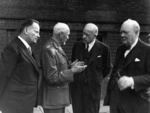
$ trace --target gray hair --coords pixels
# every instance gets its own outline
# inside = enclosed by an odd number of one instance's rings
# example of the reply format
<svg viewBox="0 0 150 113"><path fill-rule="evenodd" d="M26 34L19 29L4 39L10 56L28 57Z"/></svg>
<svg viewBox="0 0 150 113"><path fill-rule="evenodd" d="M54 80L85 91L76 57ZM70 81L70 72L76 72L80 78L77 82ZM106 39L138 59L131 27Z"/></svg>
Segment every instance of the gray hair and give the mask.
<svg viewBox="0 0 150 113"><path fill-rule="evenodd" d="M93 32L97 37L98 33L98 27L93 23L88 23L84 26L87 28L91 31L93 31Z"/></svg>
<svg viewBox="0 0 150 113"><path fill-rule="evenodd" d="M64 33L65 32L70 31L69 26L67 24L60 22L59 22L54 26L53 31L53 35L56 35L62 32Z"/></svg>
<svg viewBox="0 0 150 113"><path fill-rule="evenodd" d="M132 25L135 31L135 33L136 31L138 35L140 32L140 26L138 22L134 20L130 19L128 19L122 24L126 23Z"/></svg>

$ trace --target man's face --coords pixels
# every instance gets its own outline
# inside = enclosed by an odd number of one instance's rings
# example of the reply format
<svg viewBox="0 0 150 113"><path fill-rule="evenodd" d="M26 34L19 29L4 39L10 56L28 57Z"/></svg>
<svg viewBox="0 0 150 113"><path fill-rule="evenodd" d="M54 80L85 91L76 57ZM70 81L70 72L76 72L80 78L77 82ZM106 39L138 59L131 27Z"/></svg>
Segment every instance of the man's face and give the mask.
<svg viewBox="0 0 150 113"><path fill-rule="evenodd" d="M85 27L83 31L83 36L82 37L83 43L89 44L95 39L95 35L93 31L91 31L93 30L88 28L88 27Z"/></svg>
<svg viewBox="0 0 150 113"><path fill-rule="evenodd" d="M128 46L132 45L136 39L137 37L137 32L136 34L135 30L133 26L126 23L124 23L121 27L120 32L122 40L121 40L123 44L127 45Z"/></svg>
<svg viewBox="0 0 150 113"><path fill-rule="evenodd" d="M70 31L70 30L65 31L67 32L62 32L60 36L60 41L61 45L65 45L68 39L69 39Z"/></svg>
<svg viewBox="0 0 150 113"><path fill-rule="evenodd" d="M26 33L28 36L28 42L29 44L33 43L37 43L37 41L40 36L39 32L40 34L40 26L36 23L34 22L32 25L26 28L27 29Z"/></svg>

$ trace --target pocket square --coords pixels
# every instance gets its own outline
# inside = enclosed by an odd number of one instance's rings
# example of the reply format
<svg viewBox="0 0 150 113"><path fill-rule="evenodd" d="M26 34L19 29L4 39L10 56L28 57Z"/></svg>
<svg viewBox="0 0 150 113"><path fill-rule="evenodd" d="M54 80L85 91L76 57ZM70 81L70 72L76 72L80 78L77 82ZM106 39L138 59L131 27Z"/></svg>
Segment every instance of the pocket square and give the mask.
<svg viewBox="0 0 150 113"><path fill-rule="evenodd" d="M97 58L100 58L101 56L102 55L98 55Z"/></svg>
<svg viewBox="0 0 150 113"><path fill-rule="evenodd" d="M140 62L140 59L136 58L135 61L136 62Z"/></svg>

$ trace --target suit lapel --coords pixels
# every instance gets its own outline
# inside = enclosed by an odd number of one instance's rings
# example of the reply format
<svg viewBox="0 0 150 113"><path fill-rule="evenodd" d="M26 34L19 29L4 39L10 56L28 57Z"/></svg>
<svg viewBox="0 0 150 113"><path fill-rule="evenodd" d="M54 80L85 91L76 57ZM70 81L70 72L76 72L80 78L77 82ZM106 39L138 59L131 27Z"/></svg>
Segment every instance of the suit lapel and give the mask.
<svg viewBox="0 0 150 113"><path fill-rule="evenodd" d="M65 57L66 57L66 55L64 51L61 46L57 44L57 42L53 39L48 40L53 43L53 45L59 52L60 53Z"/></svg>
<svg viewBox="0 0 150 113"><path fill-rule="evenodd" d="M22 52L26 57L27 58L30 60L38 72L38 70L36 60L33 58L34 57L30 55L28 51L21 48L20 48Z"/></svg>
<svg viewBox="0 0 150 113"><path fill-rule="evenodd" d="M80 46L77 48L79 48L78 51L77 57L78 55L77 59L82 61L84 58L83 59L85 48L85 44L82 42ZM77 46L78 46L78 45L77 44Z"/></svg>
<svg viewBox="0 0 150 113"><path fill-rule="evenodd" d="M60 53L64 56L66 57L66 55L63 49L61 48L63 47L59 47L57 48Z"/></svg>
<svg viewBox="0 0 150 113"><path fill-rule="evenodd" d="M68 65L70 65L70 63L67 56L61 46L58 45L55 40L51 39L50 42L52 42L54 47L58 50L58 51L66 60Z"/></svg>
<svg viewBox="0 0 150 113"><path fill-rule="evenodd" d="M90 54L89 63L90 64L93 60L94 62L95 57L97 57L97 55L99 52L101 48L99 47L98 46L98 41L96 39L96 41L89 54Z"/></svg>
<svg viewBox="0 0 150 113"><path fill-rule="evenodd" d="M125 45L121 47L120 50L117 51L117 53L114 64L114 70L117 70L114 72L118 72L117 71L122 69L124 67L123 63L124 65L124 59L125 61L124 54L126 50L126 49Z"/></svg>
<svg viewBox="0 0 150 113"><path fill-rule="evenodd" d="M139 40L137 44L130 52L125 59L125 63L124 67L125 67L133 61L137 56L140 52L141 51L142 51L141 45L141 41Z"/></svg>
<svg viewBox="0 0 150 113"><path fill-rule="evenodd" d="M30 61L31 61L31 62L34 66L37 71L38 71L38 69L36 61L33 57L33 56L30 55L27 49L23 43L17 38L18 39L16 39L18 43L20 48L19 48L26 58Z"/></svg>

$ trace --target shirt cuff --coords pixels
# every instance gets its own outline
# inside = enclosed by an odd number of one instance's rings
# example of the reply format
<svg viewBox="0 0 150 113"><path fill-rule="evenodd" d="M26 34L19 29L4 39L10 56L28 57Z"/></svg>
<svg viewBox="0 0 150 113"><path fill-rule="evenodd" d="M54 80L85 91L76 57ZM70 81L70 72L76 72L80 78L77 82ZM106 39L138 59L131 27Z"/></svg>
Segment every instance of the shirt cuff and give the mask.
<svg viewBox="0 0 150 113"><path fill-rule="evenodd" d="M134 81L132 77L130 77L131 85L131 89L134 89Z"/></svg>

